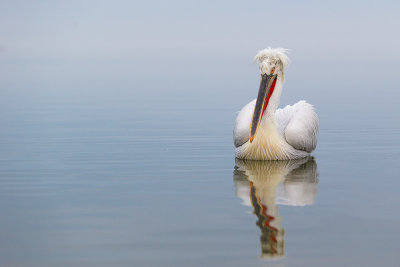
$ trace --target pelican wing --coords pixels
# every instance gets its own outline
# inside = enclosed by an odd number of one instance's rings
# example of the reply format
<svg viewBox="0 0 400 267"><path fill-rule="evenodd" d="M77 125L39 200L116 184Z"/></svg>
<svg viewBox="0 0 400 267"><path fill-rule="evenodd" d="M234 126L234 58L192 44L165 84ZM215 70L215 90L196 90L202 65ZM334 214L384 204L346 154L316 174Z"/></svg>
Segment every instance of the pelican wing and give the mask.
<svg viewBox="0 0 400 267"><path fill-rule="evenodd" d="M318 118L316 114L312 105L304 101L300 101L292 106L289 105L282 109L277 109L275 116L278 132L285 138L286 142L292 146L296 149L305 151L309 153L314 150L317 144L318 124Z"/></svg>
<svg viewBox="0 0 400 267"><path fill-rule="evenodd" d="M249 130L252 117L252 114L254 110L254 107L256 103L256 99L255 99L242 108L237 117L233 133L234 143L235 147L239 147L245 143L249 140Z"/></svg>

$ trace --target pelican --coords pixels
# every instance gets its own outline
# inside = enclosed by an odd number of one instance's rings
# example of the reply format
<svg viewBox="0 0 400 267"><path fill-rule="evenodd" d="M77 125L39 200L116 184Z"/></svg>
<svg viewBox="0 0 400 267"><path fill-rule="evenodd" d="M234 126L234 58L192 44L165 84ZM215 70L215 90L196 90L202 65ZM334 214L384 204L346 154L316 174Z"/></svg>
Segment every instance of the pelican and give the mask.
<svg viewBox="0 0 400 267"><path fill-rule="evenodd" d="M234 144L236 148L235 152L235 156L241 159L264 160L282 160L297 159L307 157L316 148L318 129L318 117L314 110L313 106L303 100L298 102L292 106L288 105L282 109L277 109L279 104L284 80L284 72L289 60L286 54L287 50L283 48L276 48L274 49L269 47L259 52L255 57L254 61L259 61L261 77L257 99L255 99L243 107L237 117L233 132Z"/></svg>

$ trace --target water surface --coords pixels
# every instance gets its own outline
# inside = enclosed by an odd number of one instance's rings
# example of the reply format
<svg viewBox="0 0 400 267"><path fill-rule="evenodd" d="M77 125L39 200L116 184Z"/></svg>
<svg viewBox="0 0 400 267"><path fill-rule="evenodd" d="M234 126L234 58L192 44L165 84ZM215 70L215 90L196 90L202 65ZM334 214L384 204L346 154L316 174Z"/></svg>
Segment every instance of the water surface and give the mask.
<svg viewBox="0 0 400 267"><path fill-rule="evenodd" d="M140 99L122 99L123 91L117 95L75 98L70 96L39 99L31 102L15 101L3 104L1 119L0 211L1 261L3 265L40 266L67 265L118 265L152 266L161 265L180 266L209 264L220 266L262 266L272 264L287 266L335 266L341 264L373 266L383 261L395 267L399 245L399 194L399 128L396 113L382 111L380 115L355 110L345 116L346 111L317 109L320 115L321 127L318 148L309 162L244 164L234 159L232 128L236 109L230 102L207 101L209 93L223 100L224 96L210 90L205 93L156 99L149 106ZM278 243L271 254L270 242L276 239ZM270 221L271 229L264 225L265 221Z"/></svg>
<svg viewBox="0 0 400 267"><path fill-rule="evenodd" d="M400 48L396 26L400 24L397 9L386 1L370 5L338 1L333 4L307 3L274 3L274 12L270 12L271 4L207 3L119 3L112 5L99 1L94 4L82 2L26 4L10 2L0 9L1 30L0 63L0 266L332 266L398 266L400 231L400 178L400 100L398 71ZM312 158L291 162L246 162L235 160L232 133L235 117L242 107L256 97L259 80L258 67L251 61L256 52L269 45L291 48L292 64L288 67L280 106L304 99L314 105L320 120L319 144Z"/></svg>

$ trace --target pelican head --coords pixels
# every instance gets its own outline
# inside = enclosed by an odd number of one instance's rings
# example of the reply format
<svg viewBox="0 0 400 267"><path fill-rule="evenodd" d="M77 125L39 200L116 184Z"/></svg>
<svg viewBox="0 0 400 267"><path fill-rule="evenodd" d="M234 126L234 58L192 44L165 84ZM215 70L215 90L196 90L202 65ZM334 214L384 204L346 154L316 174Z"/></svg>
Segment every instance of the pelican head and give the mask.
<svg viewBox="0 0 400 267"><path fill-rule="evenodd" d="M260 65L259 67L261 75L265 74L269 75L270 74L277 74L278 78L280 78L283 82L284 78L284 71L289 62L289 59L286 54L287 54L288 50L284 48L274 48L268 47L258 52L253 61L259 61Z"/></svg>
<svg viewBox="0 0 400 267"><path fill-rule="evenodd" d="M286 54L288 49L280 48L276 48L274 49L269 47L265 49L258 52L254 59L256 61L260 61L260 71L261 75L260 84L258 95L255 107L253 114L249 131L249 139L251 143L255 136L260 123L264 113L268 106L270 99L274 92L277 81L280 83L278 97L276 97L274 102L279 101L281 87L283 83L284 79L284 71L289 61L289 60ZM274 107L276 105L279 103L274 103Z"/></svg>

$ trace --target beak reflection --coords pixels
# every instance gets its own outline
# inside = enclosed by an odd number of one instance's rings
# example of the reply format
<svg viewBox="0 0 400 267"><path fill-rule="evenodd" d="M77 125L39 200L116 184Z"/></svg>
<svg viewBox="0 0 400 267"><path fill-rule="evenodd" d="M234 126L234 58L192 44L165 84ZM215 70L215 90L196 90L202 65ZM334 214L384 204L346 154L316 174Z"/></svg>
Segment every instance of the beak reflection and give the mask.
<svg viewBox="0 0 400 267"><path fill-rule="evenodd" d="M236 191L236 196L242 199L244 205L253 207L253 213L258 217L257 224L261 231L260 239L261 245L261 258L279 258L284 256L284 230L281 224L282 219L279 215L278 210L278 205L303 206L313 204L317 191L318 178L317 165L313 158L305 158L305 159L286 161L256 161L235 159L236 164L233 177Z"/></svg>

